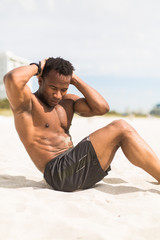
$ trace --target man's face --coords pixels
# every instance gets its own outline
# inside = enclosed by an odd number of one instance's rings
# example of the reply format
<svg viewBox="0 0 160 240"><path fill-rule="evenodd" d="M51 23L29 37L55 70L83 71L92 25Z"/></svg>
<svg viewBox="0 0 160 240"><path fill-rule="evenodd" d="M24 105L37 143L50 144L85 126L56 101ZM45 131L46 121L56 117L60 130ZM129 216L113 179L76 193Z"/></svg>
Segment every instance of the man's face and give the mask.
<svg viewBox="0 0 160 240"><path fill-rule="evenodd" d="M56 106L62 99L66 94L71 80L71 76L67 76L61 75L55 71L53 70L51 70L45 78L40 81L39 82L39 91L42 97L43 101L52 107Z"/></svg>

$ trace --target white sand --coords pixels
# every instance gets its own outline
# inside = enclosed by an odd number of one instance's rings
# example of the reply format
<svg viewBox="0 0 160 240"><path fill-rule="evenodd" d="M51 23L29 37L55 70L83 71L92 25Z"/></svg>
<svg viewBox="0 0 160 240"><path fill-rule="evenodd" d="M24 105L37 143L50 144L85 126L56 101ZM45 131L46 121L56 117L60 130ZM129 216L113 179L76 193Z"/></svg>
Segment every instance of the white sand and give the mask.
<svg viewBox="0 0 160 240"><path fill-rule="evenodd" d="M43 180L43 176L35 167L29 158L14 129L13 118L0 117L0 239L5 240L73 240L71 239L99 240L103 239L108 240L152 240L160 240L160 187L153 178L142 170L130 164L119 149L112 164L112 170L107 177L102 180L96 187L88 190L71 193L65 193L56 191L49 189ZM160 119L152 119L127 119L141 134L160 157ZM107 124L113 120L112 118L75 118L72 127L71 132L75 144L91 132Z"/></svg>

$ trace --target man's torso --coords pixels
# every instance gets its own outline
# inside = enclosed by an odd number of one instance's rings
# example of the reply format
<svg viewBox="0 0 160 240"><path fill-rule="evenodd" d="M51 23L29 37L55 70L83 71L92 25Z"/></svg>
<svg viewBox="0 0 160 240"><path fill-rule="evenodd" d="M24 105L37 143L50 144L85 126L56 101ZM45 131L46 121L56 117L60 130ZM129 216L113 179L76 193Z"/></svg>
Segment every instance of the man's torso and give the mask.
<svg viewBox="0 0 160 240"><path fill-rule="evenodd" d="M52 159L61 153L73 146L69 133L69 130L73 116L73 107L74 101L71 99L65 99L60 102L56 107L52 108L47 106L42 102L34 95L32 95L32 105L31 109L26 111L14 113L15 123L16 129L18 133L20 138L24 145L30 157L40 171L43 172L47 163Z"/></svg>

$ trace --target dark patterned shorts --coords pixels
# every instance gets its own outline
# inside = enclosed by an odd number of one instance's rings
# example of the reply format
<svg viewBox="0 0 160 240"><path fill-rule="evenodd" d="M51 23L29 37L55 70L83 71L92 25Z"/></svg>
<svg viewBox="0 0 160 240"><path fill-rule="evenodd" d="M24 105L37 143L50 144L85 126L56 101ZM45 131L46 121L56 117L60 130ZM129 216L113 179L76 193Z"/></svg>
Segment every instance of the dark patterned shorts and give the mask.
<svg viewBox="0 0 160 240"><path fill-rule="evenodd" d="M44 177L47 183L55 190L63 191L68 192L74 191L80 189L86 189L91 187L101 180L107 175L111 168L109 167L106 172L102 169L98 160L96 154L89 137L86 137L74 147L64 152L53 159L49 162L47 164L45 168Z"/></svg>

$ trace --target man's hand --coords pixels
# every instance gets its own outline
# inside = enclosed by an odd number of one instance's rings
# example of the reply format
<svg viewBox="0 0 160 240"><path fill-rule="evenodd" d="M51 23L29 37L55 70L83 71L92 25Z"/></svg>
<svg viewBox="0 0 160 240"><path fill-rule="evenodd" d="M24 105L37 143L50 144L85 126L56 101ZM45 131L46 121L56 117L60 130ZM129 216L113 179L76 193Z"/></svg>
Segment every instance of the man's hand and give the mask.
<svg viewBox="0 0 160 240"><path fill-rule="evenodd" d="M43 72L44 67L46 63L46 60L48 59L43 59L41 62L41 72L38 76L37 74L37 77L39 80L39 76L40 78Z"/></svg>
<svg viewBox="0 0 160 240"><path fill-rule="evenodd" d="M78 80L79 77L74 73L73 72L70 84L75 85Z"/></svg>

